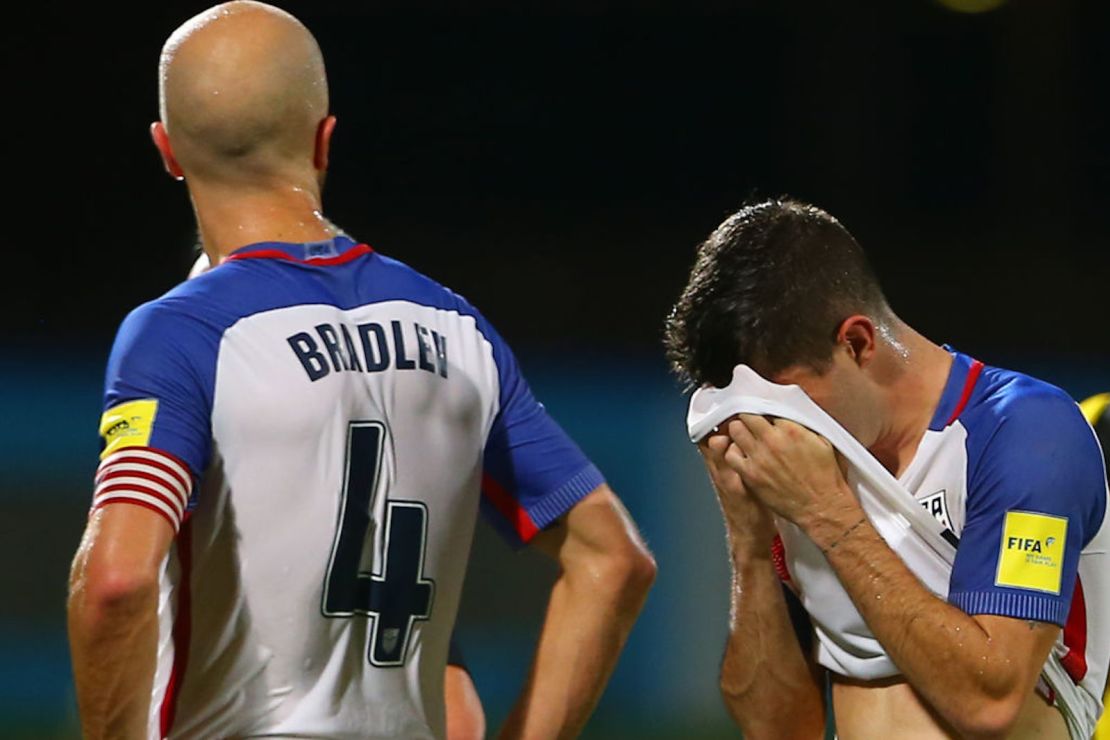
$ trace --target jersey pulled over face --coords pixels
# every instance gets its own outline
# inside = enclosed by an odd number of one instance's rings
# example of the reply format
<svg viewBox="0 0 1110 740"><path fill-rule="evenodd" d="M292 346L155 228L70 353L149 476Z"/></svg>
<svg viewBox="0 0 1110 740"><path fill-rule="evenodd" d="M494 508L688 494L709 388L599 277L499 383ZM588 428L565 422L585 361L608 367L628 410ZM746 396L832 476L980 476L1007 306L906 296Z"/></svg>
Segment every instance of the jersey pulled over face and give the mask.
<svg viewBox="0 0 1110 740"><path fill-rule="evenodd" d="M938 407L911 463L898 481L944 526L956 552L945 598L970 615L994 615L1055 624L1063 628L1049 661L1058 664L1068 680L1053 688L1042 680L1039 690L1062 709L1074 736L1089 737L1102 710L1101 698L1110 660L1110 561L1110 528L1107 524L1108 485L1097 440L1073 400L1054 386L1019 373L985 365L953 350L953 365ZM854 609L843 611L840 621L816 624L819 638L818 660L832 671L845 675L878 678L898 675L898 669Z"/></svg>
<svg viewBox="0 0 1110 740"><path fill-rule="evenodd" d="M265 243L240 249L223 264L133 312L122 324L109 362L95 508L117 502L144 506L164 516L178 533L162 582L159 647L149 737L303 736L440 738L444 730L442 683L445 660L480 500L494 524L516 543L525 542L603 482L600 474L534 399L509 349L485 319L462 298L407 267L343 236L313 244Z"/></svg>

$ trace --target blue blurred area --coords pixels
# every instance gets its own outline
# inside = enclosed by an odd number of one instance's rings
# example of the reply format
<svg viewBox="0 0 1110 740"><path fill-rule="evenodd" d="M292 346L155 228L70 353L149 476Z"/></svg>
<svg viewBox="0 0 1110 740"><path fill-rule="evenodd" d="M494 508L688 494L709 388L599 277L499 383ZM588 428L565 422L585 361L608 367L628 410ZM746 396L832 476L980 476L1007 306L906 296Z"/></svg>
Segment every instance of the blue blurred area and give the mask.
<svg viewBox="0 0 1110 740"><path fill-rule="evenodd" d="M586 736L595 738L648 737L736 737L719 701L715 681L726 629L728 573L721 517L695 451L684 436L685 400L658 356L525 355L522 363L538 396L603 470L639 524L660 565L657 583ZM96 433L103 357L94 352L73 356L17 353L0 362L0 405L8 422L0 427L0 556L23 567L8 567L0 574L2 593L17 595L0 607L0 732L4 737L62 737L75 735L75 719L64 630L64 597L67 567L83 523L97 450ZM527 552L506 557L509 550L487 526L479 529L458 634L493 726L505 715L523 682L542 615L544 584L551 571ZM1040 375L1080 397L1110 387L1106 363L1089 358L1009 358L996 362Z"/></svg>
<svg viewBox="0 0 1110 740"><path fill-rule="evenodd" d="M0 501L8 502L14 499L39 499L43 494L55 496L86 486L95 467L100 400L107 348L71 356L53 354L41 347L6 352L0 359L0 408L8 421L0 434Z"/></svg>

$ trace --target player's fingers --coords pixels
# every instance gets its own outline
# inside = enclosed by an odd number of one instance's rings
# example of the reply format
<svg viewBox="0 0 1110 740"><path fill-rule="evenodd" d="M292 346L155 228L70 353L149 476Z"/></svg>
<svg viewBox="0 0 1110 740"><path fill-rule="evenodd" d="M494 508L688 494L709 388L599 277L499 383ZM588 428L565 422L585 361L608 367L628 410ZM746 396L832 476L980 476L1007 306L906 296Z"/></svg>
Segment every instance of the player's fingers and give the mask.
<svg viewBox="0 0 1110 740"><path fill-rule="evenodd" d="M758 441L755 435L753 435L744 418L747 414L742 416L731 422L728 427L728 433L731 440L745 455L750 455L758 445Z"/></svg>
<svg viewBox="0 0 1110 740"><path fill-rule="evenodd" d="M712 432L708 435L699 443L699 447L705 456L711 459L719 460L731 442L727 434L722 430Z"/></svg>
<svg viewBox="0 0 1110 740"><path fill-rule="evenodd" d="M816 434L806 427L788 419L778 418L775 422L776 428L792 437L811 435Z"/></svg>
<svg viewBox="0 0 1110 740"><path fill-rule="evenodd" d="M731 444L724 454L723 458L728 467L737 472L741 472L748 460L746 455L736 444Z"/></svg>
<svg viewBox="0 0 1110 740"><path fill-rule="evenodd" d="M776 428L780 430L783 435L783 440L792 443L798 443L815 444L825 448L831 451L835 451L834 447L825 437L805 426L786 419L779 419L776 424Z"/></svg>
<svg viewBox="0 0 1110 740"><path fill-rule="evenodd" d="M711 447L708 441L704 440L699 445L710 478L718 492L724 494L730 494L743 491L741 480L737 471L733 469L725 457L727 450L733 443L722 433L717 433L718 438Z"/></svg>
<svg viewBox="0 0 1110 740"><path fill-rule="evenodd" d="M746 414L742 414L738 417L753 437L760 440L769 435L774 433L775 428L772 422L768 418L761 415Z"/></svg>

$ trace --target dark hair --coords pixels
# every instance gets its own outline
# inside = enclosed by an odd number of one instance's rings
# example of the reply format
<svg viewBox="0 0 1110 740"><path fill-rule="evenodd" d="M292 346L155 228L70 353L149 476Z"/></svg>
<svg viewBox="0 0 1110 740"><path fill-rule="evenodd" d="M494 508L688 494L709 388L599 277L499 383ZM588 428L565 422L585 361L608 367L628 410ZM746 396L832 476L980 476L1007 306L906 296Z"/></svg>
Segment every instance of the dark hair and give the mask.
<svg viewBox="0 0 1110 740"><path fill-rule="evenodd" d="M828 367L840 322L856 312L885 317L890 311L871 266L854 238L835 218L817 207L785 197L748 204L725 220L700 246L687 284L665 325L665 347L673 369L686 384L725 386L731 381L733 367L743 362L765 376L795 365L805 365L820 372Z"/></svg>

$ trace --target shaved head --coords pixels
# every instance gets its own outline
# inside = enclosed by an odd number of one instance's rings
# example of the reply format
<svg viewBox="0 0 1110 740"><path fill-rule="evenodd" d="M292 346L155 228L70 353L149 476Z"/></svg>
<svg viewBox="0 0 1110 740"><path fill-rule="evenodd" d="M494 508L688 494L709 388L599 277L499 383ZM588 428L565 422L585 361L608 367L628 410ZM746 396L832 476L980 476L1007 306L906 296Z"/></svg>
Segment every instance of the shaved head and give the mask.
<svg viewBox="0 0 1110 740"><path fill-rule="evenodd" d="M318 128L328 113L328 90L322 54L311 32L292 15L263 3L241 0L218 5L192 18L173 33L163 47L159 69L160 114L177 160L187 175L209 181L262 185L277 179L314 171L313 159Z"/></svg>

